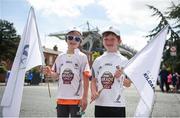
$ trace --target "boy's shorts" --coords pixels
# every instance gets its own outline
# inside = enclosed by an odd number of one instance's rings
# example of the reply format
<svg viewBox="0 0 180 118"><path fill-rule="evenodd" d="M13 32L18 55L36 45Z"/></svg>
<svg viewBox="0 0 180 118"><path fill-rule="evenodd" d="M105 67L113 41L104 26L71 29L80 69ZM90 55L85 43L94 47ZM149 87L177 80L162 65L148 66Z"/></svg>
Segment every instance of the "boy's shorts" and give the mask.
<svg viewBox="0 0 180 118"><path fill-rule="evenodd" d="M81 117L81 114L79 113L80 109L80 106L78 105L63 105L57 104L57 108L56 106L57 112L57 117L70 117L68 116L75 117Z"/></svg>
<svg viewBox="0 0 180 118"><path fill-rule="evenodd" d="M125 107L113 107L99 106L95 106L95 117L126 117L126 112Z"/></svg>

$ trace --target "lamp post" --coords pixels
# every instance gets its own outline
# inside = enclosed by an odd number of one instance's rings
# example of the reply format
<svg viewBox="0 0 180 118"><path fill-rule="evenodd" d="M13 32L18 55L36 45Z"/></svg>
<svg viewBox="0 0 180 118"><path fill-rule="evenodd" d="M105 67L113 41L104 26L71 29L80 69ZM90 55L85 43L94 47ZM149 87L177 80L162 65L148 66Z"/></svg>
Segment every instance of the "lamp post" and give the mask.
<svg viewBox="0 0 180 118"><path fill-rule="evenodd" d="M172 64L173 68L172 70L174 73L175 63L175 58L177 55L177 53L176 46L172 45L174 46L171 46L170 50L170 54L172 57L173 58L172 62L173 66Z"/></svg>

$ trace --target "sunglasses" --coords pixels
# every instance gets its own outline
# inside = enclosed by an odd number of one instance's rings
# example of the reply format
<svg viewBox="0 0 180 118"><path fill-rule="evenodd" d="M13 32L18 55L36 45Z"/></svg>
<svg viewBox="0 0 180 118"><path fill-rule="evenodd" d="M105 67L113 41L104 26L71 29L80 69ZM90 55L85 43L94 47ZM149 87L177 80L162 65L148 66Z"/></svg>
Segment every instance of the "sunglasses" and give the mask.
<svg viewBox="0 0 180 118"><path fill-rule="evenodd" d="M81 41L81 37L79 36L75 36L67 35L67 39L70 41L74 40L73 39L77 42L80 42Z"/></svg>

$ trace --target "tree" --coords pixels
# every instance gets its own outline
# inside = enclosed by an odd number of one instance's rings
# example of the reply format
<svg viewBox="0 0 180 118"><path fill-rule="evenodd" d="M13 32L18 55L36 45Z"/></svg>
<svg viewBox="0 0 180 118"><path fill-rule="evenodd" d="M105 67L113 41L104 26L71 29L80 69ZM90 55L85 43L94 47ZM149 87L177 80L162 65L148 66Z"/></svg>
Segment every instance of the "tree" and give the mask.
<svg viewBox="0 0 180 118"><path fill-rule="evenodd" d="M180 71L180 52L180 35L179 37L180 31L180 3L177 5L175 5L172 1L172 5L169 7L168 7L166 12L164 12L164 14L159 10L153 6L149 5L147 5L148 7L154 11L155 12L151 15L154 16L158 16L160 18L160 22L159 23L154 29L150 31L150 34L145 37L147 37L152 38L167 25L169 25L168 34L169 32L170 36L165 45L166 48L164 49L163 58L164 59L163 63L170 65L172 65L174 72L174 69ZM176 58L171 56L170 53L170 47L173 47L171 46L176 46L177 50L177 54ZM171 21L171 25L170 23Z"/></svg>
<svg viewBox="0 0 180 118"><path fill-rule="evenodd" d="M1 49L0 54L0 62L4 61L8 63L12 62L14 59L18 45L19 44L20 36L16 34L16 31L13 25L13 23L11 23L5 20L1 20L0 18L0 51Z"/></svg>

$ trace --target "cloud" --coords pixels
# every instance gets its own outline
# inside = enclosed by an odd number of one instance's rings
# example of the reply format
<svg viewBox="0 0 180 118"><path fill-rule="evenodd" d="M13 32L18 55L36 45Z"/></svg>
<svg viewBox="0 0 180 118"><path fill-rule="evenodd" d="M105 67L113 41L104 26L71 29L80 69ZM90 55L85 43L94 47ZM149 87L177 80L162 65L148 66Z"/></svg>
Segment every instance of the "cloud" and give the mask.
<svg viewBox="0 0 180 118"><path fill-rule="evenodd" d="M164 10L168 8L167 7L171 5L169 0L122 0L99 0L98 3L100 5L105 9L107 16L111 21L117 24L125 24L131 26L137 27L143 30L150 26L154 25L154 24L157 19L157 18L151 16L153 12L145 5L149 4L147 5L152 5L156 7L160 10ZM179 1L177 0L171 0L176 3Z"/></svg>
<svg viewBox="0 0 180 118"><path fill-rule="evenodd" d="M46 15L56 15L60 17L66 16L69 17L76 17L81 15L81 10L85 9L83 8L90 4L94 2L94 0L28 0L26 1L36 9L42 11L43 14Z"/></svg>
<svg viewBox="0 0 180 118"><path fill-rule="evenodd" d="M67 42L66 44L65 40L61 40L55 37L52 37L46 36L41 39L42 45L46 47L47 48L53 49L54 46L57 45L59 51L65 52L67 49Z"/></svg>
<svg viewBox="0 0 180 118"><path fill-rule="evenodd" d="M133 33L134 34L128 35L130 34L122 35L121 39L122 37L122 43L127 45L136 50L139 51L147 44L148 39L143 36L147 35L145 33L140 31L137 31Z"/></svg>
<svg viewBox="0 0 180 118"><path fill-rule="evenodd" d="M101 31L105 27L112 25L116 25L116 26L121 28L121 31L125 33L123 35L122 33L123 41L124 43L138 50L142 49L146 44L148 39L144 39L146 38L142 37L148 34L146 33L156 26L159 21L156 17L151 17L153 11L149 9L146 5L152 5L162 11L166 11L168 6L172 5L170 0L27 0L30 5L34 6L34 8L44 15L48 16L46 20L45 21L49 23L44 24L46 25L51 24L49 25L53 28L48 30L49 33L54 27L55 31L57 29L58 32L60 28L63 28L72 26L82 24L86 21L89 20L96 23L95 25L99 27ZM102 12L104 11L105 15L102 18L98 17L98 19L94 19L86 18L90 15L86 14L82 14L88 12L82 12L88 10L85 8L91 7L91 5L96 5L87 13L89 13L93 12L94 13L96 17L96 13L97 7L104 10L100 10L98 11ZM173 2L177 3L180 1L178 0L172 0ZM60 19L55 16L61 17ZM48 22L47 20L48 18L49 20ZM58 21L61 20L61 22Z"/></svg>
<svg viewBox="0 0 180 118"><path fill-rule="evenodd" d="M139 51L141 49L147 44L148 39L144 37L145 35L146 37L147 33L159 23L159 19L157 17L153 17L151 16L153 12L153 11L149 9L146 5L152 5L160 10L160 11L165 12L170 5L171 7L171 1L172 1L175 3L175 4L179 3L179 0L173 0L169 1L170 0L98 0L97 4L104 8L104 9L109 20L109 22L112 22L112 25L117 24L117 26L121 28L121 31L126 30L124 35L123 33L122 35L122 39L124 44L126 44L131 47Z"/></svg>

